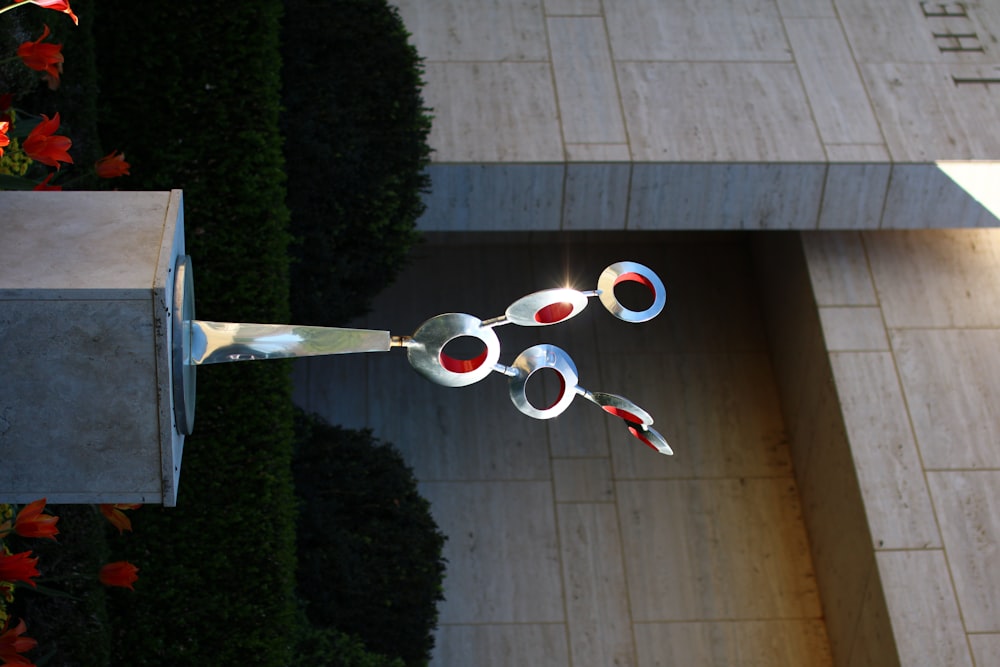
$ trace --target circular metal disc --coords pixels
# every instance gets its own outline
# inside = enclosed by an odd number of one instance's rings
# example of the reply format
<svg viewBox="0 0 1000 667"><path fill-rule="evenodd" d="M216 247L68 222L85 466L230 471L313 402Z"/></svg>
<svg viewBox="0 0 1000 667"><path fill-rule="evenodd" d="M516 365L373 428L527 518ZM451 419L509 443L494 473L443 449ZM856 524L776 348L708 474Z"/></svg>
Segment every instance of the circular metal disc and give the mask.
<svg viewBox="0 0 1000 667"><path fill-rule="evenodd" d="M561 349L553 345L541 344L526 349L514 360L512 367L517 371L517 375L510 378L509 389L512 402L522 413L537 419L549 419L557 416L566 410L575 397L578 378L578 372L571 358ZM544 368L552 369L559 374L561 382L560 395L552 405L541 409L531 404L526 395L526 384L533 373Z"/></svg>
<svg viewBox="0 0 1000 667"><path fill-rule="evenodd" d="M500 354L500 340L491 328L482 326L481 320L470 315L458 313L446 313L432 318L423 323L412 336L412 342L407 348L408 360L413 368L431 381L445 386L456 387L466 386L482 380L493 371ZM444 353L445 346L451 341L461 337L472 337L480 340L485 346L484 352L475 358L466 360L453 358Z"/></svg>
<svg viewBox="0 0 1000 667"><path fill-rule="evenodd" d="M607 267L600 276L598 282L598 289L600 293L600 300L607 310L620 319L633 323L645 322L655 317L663 310L666 300L666 295L664 285L657 275L649 268L636 262L622 261ZM627 308L618 301L614 292L615 286L623 282L637 282L647 287L653 297L653 301L648 309L641 311L634 311Z"/></svg>
<svg viewBox="0 0 1000 667"><path fill-rule="evenodd" d="M586 307L588 299L582 292L568 288L556 288L535 292L519 299L509 306L506 312L506 317L510 322L522 326L543 326L557 323L572 318Z"/></svg>

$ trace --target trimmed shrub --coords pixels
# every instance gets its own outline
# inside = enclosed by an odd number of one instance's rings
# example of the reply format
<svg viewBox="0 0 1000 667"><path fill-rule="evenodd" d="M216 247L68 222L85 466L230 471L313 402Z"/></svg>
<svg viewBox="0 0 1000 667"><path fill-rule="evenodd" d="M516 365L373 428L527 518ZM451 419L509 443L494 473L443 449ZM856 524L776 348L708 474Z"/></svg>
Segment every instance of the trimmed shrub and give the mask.
<svg viewBox="0 0 1000 667"><path fill-rule="evenodd" d="M301 415L297 421L297 443L293 468L297 495L302 499L298 528L298 587L310 621L319 628L333 628L360 638L371 652L402 658L408 666L425 665L430 657L437 617L436 603L441 600L444 563L441 553L445 539L432 518L428 502L419 494L413 474L396 449L373 438L370 431L349 430L323 423L318 418Z"/></svg>
<svg viewBox="0 0 1000 667"><path fill-rule="evenodd" d="M424 209L420 193L429 186L424 170L431 152L426 143L431 124L421 96L423 65L396 10L383 0L286 0L283 30L283 109L281 121L288 175L288 197L294 241L291 273L293 322L336 326L368 311L371 299L395 278L417 236L414 224Z"/></svg>

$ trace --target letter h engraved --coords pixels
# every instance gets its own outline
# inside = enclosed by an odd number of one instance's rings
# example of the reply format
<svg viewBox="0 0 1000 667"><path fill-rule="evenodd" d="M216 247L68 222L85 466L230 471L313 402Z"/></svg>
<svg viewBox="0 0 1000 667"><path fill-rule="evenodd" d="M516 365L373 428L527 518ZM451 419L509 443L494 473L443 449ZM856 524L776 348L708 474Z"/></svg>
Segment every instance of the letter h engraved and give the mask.
<svg viewBox="0 0 1000 667"><path fill-rule="evenodd" d="M953 33L949 32L943 33L934 32L933 36L941 53L955 52L984 52L984 49L976 33ZM971 43L962 40L967 40Z"/></svg>

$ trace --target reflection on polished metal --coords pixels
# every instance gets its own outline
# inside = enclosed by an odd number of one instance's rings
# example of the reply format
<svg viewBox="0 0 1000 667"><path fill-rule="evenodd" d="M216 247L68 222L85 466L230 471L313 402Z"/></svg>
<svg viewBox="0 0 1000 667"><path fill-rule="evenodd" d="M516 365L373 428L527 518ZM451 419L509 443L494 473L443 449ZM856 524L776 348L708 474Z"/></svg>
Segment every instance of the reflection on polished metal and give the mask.
<svg viewBox="0 0 1000 667"><path fill-rule="evenodd" d="M581 291L569 288L546 289L524 296L511 304L503 315L486 320L462 313L445 313L426 320L411 336L395 337L386 331L286 325L214 322L195 319L191 270L187 257L178 259L174 309L183 317L175 317L174 342L175 355L174 382L176 421L186 435L193 427L194 382L195 368L200 365L251 360L387 351L394 347L406 348L410 365L423 376L438 384L456 388L473 384L496 372L508 376L511 400L519 411L536 419L554 418L566 410L578 394L612 415L622 419L633 436L664 455L673 453L663 436L651 427L654 419L644 410L622 396L600 392L592 392L578 385L578 370L567 353L554 345L540 344L523 351L509 367L499 363L500 341L494 329L503 325L546 326L565 321L580 313L595 295L613 316L630 323L646 322L661 313L666 303L665 288L657 275L644 265L627 261L614 263L600 274L597 290ZM557 398L547 407L537 407L527 398L527 384L532 376L545 368L559 376L560 387ZM625 281L645 285L653 300L649 307L641 311L632 310L619 303L614 288ZM466 359L445 351L450 342L471 338L482 350Z"/></svg>

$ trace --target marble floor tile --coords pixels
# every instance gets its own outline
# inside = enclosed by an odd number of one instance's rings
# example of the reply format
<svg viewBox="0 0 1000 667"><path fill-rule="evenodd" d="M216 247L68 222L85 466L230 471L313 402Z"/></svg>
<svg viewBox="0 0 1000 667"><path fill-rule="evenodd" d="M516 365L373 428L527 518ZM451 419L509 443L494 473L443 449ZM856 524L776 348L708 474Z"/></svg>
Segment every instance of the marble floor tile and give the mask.
<svg viewBox="0 0 1000 667"><path fill-rule="evenodd" d="M636 623L635 631L640 667L655 667L673 665L688 665L758 667L834 667L822 620L815 619L794 619L716 622Z"/></svg>
<svg viewBox="0 0 1000 667"><path fill-rule="evenodd" d="M795 483L790 479L743 479L616 482L616 487L632 615L636 622L656 621L820 618L820 605Z"/></svg>
<svg viewBox="0 0 1000 667"><path fill-rule="evenodd" d="M993 279L1000 262L1000 230L929 230L886 232L864 232L863 236L886 322L887 328L934 327L1000 327L1000 283Z"/></svg>
<svg viewBox="0 0 1000 667"><path fill-rule="evenodd" d="M547 59L546 38L542 14L542 0L440 0L434 3L434 11L428 11L424 3L417 0L396 0L400 15L420 55L428 61L538 61Z"/></svg>
<svg viewBox="0 0 1000 667"><path fill-rule="evenodd" d="M518 667L535 664L556 667L570 667L565 625L561 623L544 624L489 624L483 625L443 624L438 627L436 634L436 643L430 667L454 667L458 665L474 665L478 667Z"/></svg>
<svg viewBox="0 0 1000 667"><path fill-rule="evenodd" d="M996 383L1000 370L1000 359L996 353L1000 342L1000 329L904 329L891 331L892 344L924 467L928 469L1000 468L1000 386Z"/></svg>
<svg viewBox="0 0 1000 667"><path fill-rule="evenodd" d="M612 504L574 504L559 503L557 507L570 647L574 667L605 667L609 665L635 665L635 650L632 639L630 614L616 510Z"/></svg>
<svg viewBox="0 0 1000 667"><path fill-rule="evenodd" d="M774 3L761 0L741 0L734 2L723 0L680 0L671 4L668 12L655 0L617 0L604 6L613 51L617 60L730 61L787 61L791 59L782 28L780 16Z"/></svg>
<svg viewBox="0 0 1000 667"><path fill-rule="evenodd" d="M915 550L911 551L883 551L875 553L901 665L947 665L957 667L972 667L970 653L958 607L948 575L948 567L942 550Z"/></svg>
<svg viewBox="0 0 1000 667"><path fill-rule="evenodd" d="M444 586L445 599L439 606L439 622L443 625L454 623L561 623L565 621L559 550L551 486L549 482L427 482L420 484L420 492L430 501L432 513L442 532L448 536L443 555L448 564Z"/></svg>
<svg viewBox="0 0 1000 667"><path fill-rule="evenodd" d="M660 457L637 441L633 442L622 429L611 427L612 458L617 479L752 477L792 476L791 462L776 388L767 356L762 354L646 354L629 356L628 360L606 359L604 373L610 387L629 387L628 395L655 418L653 427L663 435L674 450L674 457Z"/></svg>
<svg viewBox="0 0 1000 667"><path fill-rule="evenodd" d="M825 156L796 67L791 63L647 62L622 62L618 60L617 75L633 157L638 162L824 162ZM714 228L709 221L699 221L699 228ZM616 57L622 59L612 36ZM733 117L740 117L740 123L731 123Z"/></svg>
<svg viewBox="0 0 1000 667"><path fill-rule="evenodd" d="M928 477L944 540L945 550L957 593L965 628L969 632L1000 632L1000 570L997 566L997 547L1000 542L1000 471L929 472Z"/></svg>
<svg viewBox="0 0 1000 667"><path fill-rule="evenodd" d="M889 352L833 352L830 357L846 428L875 549L940 547L940 541L922 470L893 360Z"/></svg>

